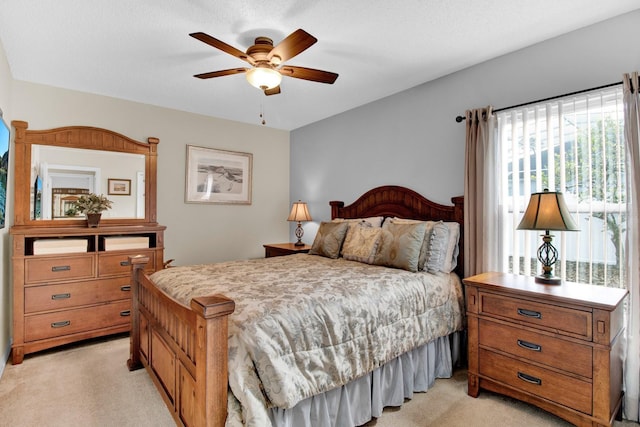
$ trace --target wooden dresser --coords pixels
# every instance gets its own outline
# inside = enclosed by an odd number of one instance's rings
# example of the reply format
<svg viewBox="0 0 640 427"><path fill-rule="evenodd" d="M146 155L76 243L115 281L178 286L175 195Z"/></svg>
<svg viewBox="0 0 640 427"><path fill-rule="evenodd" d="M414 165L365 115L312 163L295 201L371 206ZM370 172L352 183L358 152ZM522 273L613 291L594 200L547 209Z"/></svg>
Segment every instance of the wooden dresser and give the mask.
<svg viewBox="0 0 640 427"><path fill-rule="evenodd" d="M75 126L45 130L29 130L26 122L14 120L15 138L15 184L13 225L10 230L12 241L13 328L12 362L19 365L26 354L89 338L130 331L131 325L131 268L128 256L143 255L149 258L148 273L163 268L164 246L164 227L156 223L156 160L157 138L150 138L146 144L105 129ZM105 215L97 228L88 227L85 217L61 217L63 203L55 190L64 190L69 193L84 189L105 194L113 203L118 217ZM130 195L108 194L108 178L130 182Z"/></svg>
<svg viewBox="0 0 640 427"><path fill-rule="evenodd" d="M149 256L148 273L163 267L163 227L109 226L94 228L51 228L13 227L11 231L13 238L13 267L14 319L12 363L17 364L21 363L25 354L84 339L130 330L131 289L130 284L131 268L127 257L134 255ZM86 241L87 252L81 252L34 255L34 243L52 240L62 243L66 240L76 242ZM105 250L105 239L127 237L148 237L149 249Z"/></svg>
<svg viewBox="0 0 640 427"><path fill-rule="evenodd" d="M491 390L533 404L578 426L611 426L615 417L619 414L622 397L622 360L623 300L627 294L627 290L566 282L556 286L538 284L530 277L498 273L483 273L463 280L465 285L468 322L468 395L477 397L480 389Z"/></svg>

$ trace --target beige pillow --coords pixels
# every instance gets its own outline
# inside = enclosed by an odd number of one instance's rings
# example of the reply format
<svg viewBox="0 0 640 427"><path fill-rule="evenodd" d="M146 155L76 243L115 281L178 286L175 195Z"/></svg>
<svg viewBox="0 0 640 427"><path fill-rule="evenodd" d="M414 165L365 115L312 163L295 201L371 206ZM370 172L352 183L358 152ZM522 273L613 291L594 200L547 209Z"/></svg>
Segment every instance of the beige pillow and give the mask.
<svg viewBox="0 0 640 427"><path fill-rule="evenodd" d="M401 224L390 221L384 224L378 250L374 259L374 264L404 269L410 271L414 272L418 271L418 264L421 246L423 242L426 229L425 222Z"/></svg>
<svg viewBox="0 0 640 427"><path fill-rule="evenodd" d="M360 224L351 224L347 232L342 249L342 255L344 259L362 262L369 264L373 263L377 250L382 232L382 228L376 227L364 226Z"/></svg>
<svg viewBox="0 0 640 427"><path fill-rule="evenodd" d="M315 238L309 254L319 255L331 258L338 258L348 227L348 223L344 222L321 222L320 226Z"/></svg>

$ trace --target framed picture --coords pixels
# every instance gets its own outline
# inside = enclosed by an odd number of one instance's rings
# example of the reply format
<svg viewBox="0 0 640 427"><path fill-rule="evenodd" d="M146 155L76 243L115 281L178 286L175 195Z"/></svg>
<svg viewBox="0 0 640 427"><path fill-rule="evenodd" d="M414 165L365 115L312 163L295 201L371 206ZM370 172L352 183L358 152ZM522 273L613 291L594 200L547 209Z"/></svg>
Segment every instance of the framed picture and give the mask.
<svg viewBox="0 0 640 427"><path fill-rule="evenodd" d="M0 186L0 228L4 228L5 224L5 217L7 198L7 187L9 168L9 151L10 133L8 125L3 121L1 109L0 111Z"/></svg>
<svg viewBox="0 0 640 427"><path fill-rule="evenodd" d="M131 179L113 179L109 178L108 181L108 195L131 195Z"/></svg>
<svg viewBox="0 0 640 427"><path fill-rule="evenodd" d="M252 154L187 145L185 202L190 203L247 204L251 204L252 160Z"/></svg>

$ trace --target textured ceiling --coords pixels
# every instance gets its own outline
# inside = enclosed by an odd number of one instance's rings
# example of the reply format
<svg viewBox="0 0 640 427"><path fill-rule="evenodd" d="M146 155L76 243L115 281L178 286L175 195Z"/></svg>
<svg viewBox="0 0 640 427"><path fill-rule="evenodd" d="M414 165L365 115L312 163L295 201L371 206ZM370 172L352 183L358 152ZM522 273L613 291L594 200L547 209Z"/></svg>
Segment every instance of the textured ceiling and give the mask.
<svg viewBox="0 0 640 427"><path fill-rule="evenodd" d="M260 124L259 115L263 110L269 127L291 130L538 42L640 8L639 0L543 0L525 1L503 0L258 0L110 0L1 0L0 5L0 37L14 79L103 95L254 124ZM259 36L268 36L276 43L300 27L320 40L286 64L321 69L338 73L336 84L329 85L284 77L281 94L267 97L247 83L243 74L205 80L194 79L193 74L245 66L243 62L188 36L192 32L202 31L243 51Z"/></svg>

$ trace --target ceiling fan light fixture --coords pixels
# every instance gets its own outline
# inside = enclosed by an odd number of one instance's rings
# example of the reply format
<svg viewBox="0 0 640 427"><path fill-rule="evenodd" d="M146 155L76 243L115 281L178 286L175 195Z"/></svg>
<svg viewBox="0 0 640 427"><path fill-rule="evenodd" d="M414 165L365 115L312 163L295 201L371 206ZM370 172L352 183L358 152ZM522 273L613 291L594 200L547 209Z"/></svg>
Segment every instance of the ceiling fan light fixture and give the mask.
<svg viewBox="0 0 640 427"><path fill-rule="evenodd" d="M246 74L247 81L253 86L262 90L271 89L276 87L280 85L282 79L282 75L277 71L271 68L267 67L256 67L247 71Z"/></svg>

